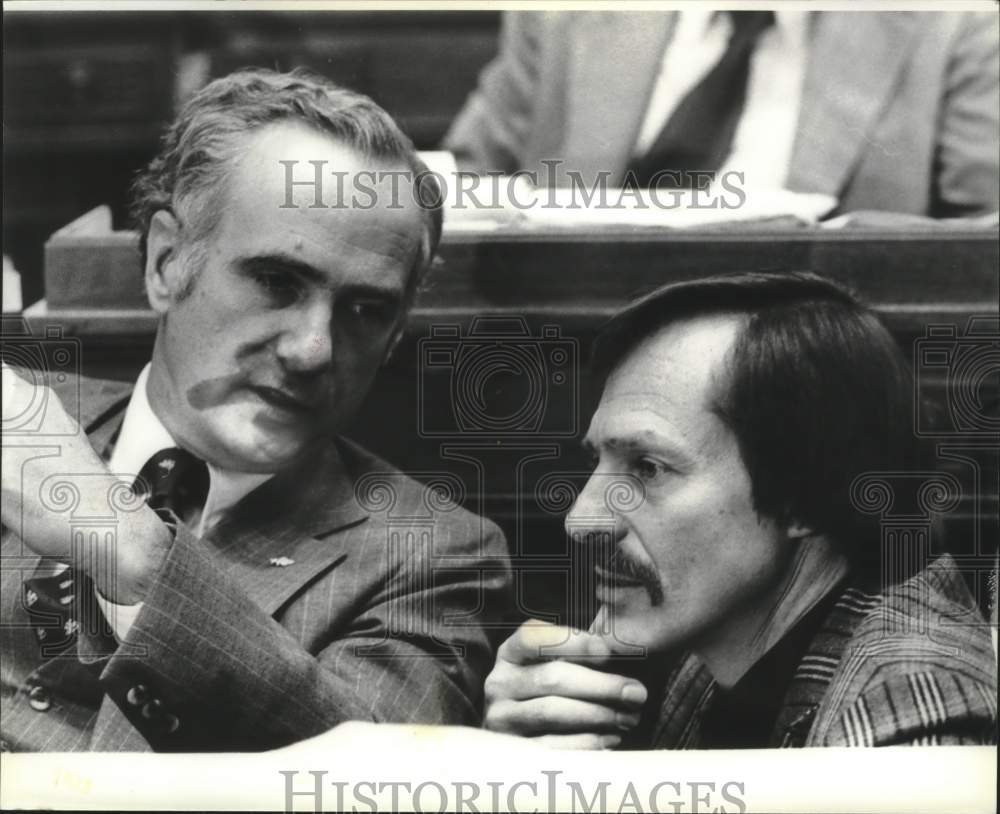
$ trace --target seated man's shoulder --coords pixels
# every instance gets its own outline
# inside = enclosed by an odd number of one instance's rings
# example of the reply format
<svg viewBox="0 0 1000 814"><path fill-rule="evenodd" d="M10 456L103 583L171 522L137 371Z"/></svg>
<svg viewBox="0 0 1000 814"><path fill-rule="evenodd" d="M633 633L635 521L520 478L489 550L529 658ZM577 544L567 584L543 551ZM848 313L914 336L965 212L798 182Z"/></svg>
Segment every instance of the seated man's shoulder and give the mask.
<svg viewBox="0 0 1000 814"><path fill-rule="evenodd" d="M997 664L988 625L976 605L952 558L945 554L916 575L877 594L858 594L850 598L861 617L849 641L818 716L820 725L814 735L827 745L883 745L891 743L955 743L988 742L996 721Z"/></svg>
<svg viewBox="0 0 1000 814"><path fill-rule="evenodd" d="M133 389L133 383L116 380L95 378L82 375L69 369L26 367L11 365L16 374L30 384L39 388L39 397L29 406L38 419L45 407L44 387L58 399L66 413L75 420L85 429L108 410L109 406L126 401Z"/></svg>
<svg viewBox="0 0 1000 814"><path fill-rule="evenodd" d="M925 568L908 579L884 589L880 594L869 596L863 617L855 629L846 656L864 664L874 678L890 665L895 672L910 666L916 669L939 666L945 669L961 667L977 678L992 677L995 683L996 662L988 624L978 607L952 557L945 555L934 560Z"/></svg>

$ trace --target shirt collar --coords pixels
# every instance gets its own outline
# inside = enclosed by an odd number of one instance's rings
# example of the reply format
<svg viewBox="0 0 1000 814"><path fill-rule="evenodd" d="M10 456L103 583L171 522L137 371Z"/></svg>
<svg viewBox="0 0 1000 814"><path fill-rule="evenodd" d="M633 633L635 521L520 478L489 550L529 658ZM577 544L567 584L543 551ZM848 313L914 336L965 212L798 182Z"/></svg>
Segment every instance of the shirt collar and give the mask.
<svg viewBox="0 0 1000 814"><path fill-rule="evenodd" d="M791 44L804 42L807 38L808 20L811 12L800 10L774 10L775 20L775 28L783 41ZM728 30L729 22L724 12L719 10L692 10L680 12L685 18L685 25L689 26L689 30L696 33L701 37L707 36L710 30L717 26L725 26Z"/></svg>
<svg viewBox="0 0 1000 814"><path fill-rule="evenodd" d="M147 364L139 375L127 407L119 435L112 453L109 466L113 474L131 484L150 457L161 450L179 446L156 415L148 400L147 385L151 365ZM258 486L271 478L271 474L249 473L224 470L208 464L210 486L203 517L209 520L234 505Z"/></svg>
<svg viewBox="0 0 1000 814"><path fill-rule="evenodd" d="M110 470L118 477L131 483L151 456L163 449L178 446L174 440L153 411L148 401L147 384L150 367L148 363L140 373L127 407L122 425L110 459Z"/></svg>
<svg viewBox="0 0 1000 814"><path fill-rule="evenodd" d="M829 536L821 534L811 534L800 541L790 563L790 579L784 584L779 601L759 635L763 646L761 652L767 652L795 625L816 606L824 601L849 572L849 562L838 546Z"/></svg>

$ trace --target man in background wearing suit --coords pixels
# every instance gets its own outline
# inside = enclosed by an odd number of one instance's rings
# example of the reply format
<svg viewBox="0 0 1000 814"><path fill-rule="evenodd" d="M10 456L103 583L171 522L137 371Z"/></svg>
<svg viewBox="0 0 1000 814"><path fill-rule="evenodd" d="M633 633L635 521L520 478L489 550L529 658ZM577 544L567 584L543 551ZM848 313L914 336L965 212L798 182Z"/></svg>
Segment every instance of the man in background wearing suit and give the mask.
<svg viewBox="0 0 1000 814"><path fill-rule="evenodd" d="M79 414L71 416L55 397L4 367L3 563L0 724L5 748L13 750L86 750L241 751L279 747L350 720L475 724L480 720L481 684L494 656L487 630L505 605L509 571L502 534L492 524L459 508L336 434L358 408L400 334L417 285L437 249L442 215L412 144L370 99L306 75L248 71L214 81L187 103L137 187L146 290L159 321L152 358L133 386L81 379L63 381L59 392L79 394ZM105 515L111 505L116 534L73 532L72 517ZM40 425L24 436L12 432L19 405L36 405L45 397ZM376 194L348 199L356 179ZM328 191L306 182L320 166ZM395 173L392 185L374 180L380 170Z"/></svg>
<svg viewBox="0 0 1000 814"><path fill-rule="evenodd" d="M622 186L628 172L644 187L661 171L743 172L745 188L782 188L837 197L840 211L879 210L933 217L954 217L994 212L998 206L1000 136L998 132L998 22L995 13L740 11L694 10L671 13L597 12L512 12L505 15L500 51L453 124L444 144L467 171L537 172L538 184L566 186L572 170L589 189L604 172L608 186ZM554 172L541 162L561 161Z"/></svg>
<svg viewBox="0 0 1000 814"><path fill-rule="evenodd" d="M566 519L566 530L595 562L598 611L587 633L530 621L503 644L486 687L488 728L535 737L563 747L719 748L991 743L996 739L996 660L989 629L953 560L919 535L882 534L876 507L899 476L916 491L891 497L900 516L929 499L922 475L934 486L935 474L917 469L909 371L893 338L876 316L836 285L815 275L773 273L710 277L664 287L617 316L597 341L594 364L606 383L585 441L595 458L594 471Z"/></svg>

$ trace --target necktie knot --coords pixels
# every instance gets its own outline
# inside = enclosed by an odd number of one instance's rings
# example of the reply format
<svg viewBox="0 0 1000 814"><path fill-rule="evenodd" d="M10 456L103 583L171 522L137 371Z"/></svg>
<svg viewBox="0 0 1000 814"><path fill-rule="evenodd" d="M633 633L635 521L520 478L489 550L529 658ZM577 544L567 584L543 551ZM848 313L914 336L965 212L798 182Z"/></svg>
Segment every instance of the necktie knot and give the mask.
<svg viewBox="0 0 1000 814"><path fill-rule="evenodd" d="M774 24L775 19L773 11L727 11L732 25L731 42L753 42L767 29Z"/></svg>
<svg viewBox="0 0 1000 814"><path fill-rule="evenodd" d="M148 505L155 510L167 508L182 519L203 506L208 495L209 475L206 464L187 451L179 448L167 448L156 453L144 465L134 486L135 493L147 498Z"/></svg>

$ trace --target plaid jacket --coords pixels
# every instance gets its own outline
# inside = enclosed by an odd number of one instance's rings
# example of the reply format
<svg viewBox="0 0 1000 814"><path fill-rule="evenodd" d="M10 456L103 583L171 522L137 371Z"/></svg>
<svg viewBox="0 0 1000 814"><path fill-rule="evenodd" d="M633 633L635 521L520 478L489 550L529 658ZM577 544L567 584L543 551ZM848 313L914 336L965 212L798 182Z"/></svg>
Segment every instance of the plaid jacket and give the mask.
<svg viewBox="0 0 1000 814"><path fill-rule="evenodd" d="M997 740L997 661L988 629L951 557L944 555L914 577L881 593L868 593L856 587L846 588L798 664L771 734L771 747L995 744ZM656 748L699 748L701 718L711 703L716 686L704 665L693 654L684 658L669 677L653 737Z"/></svg>

